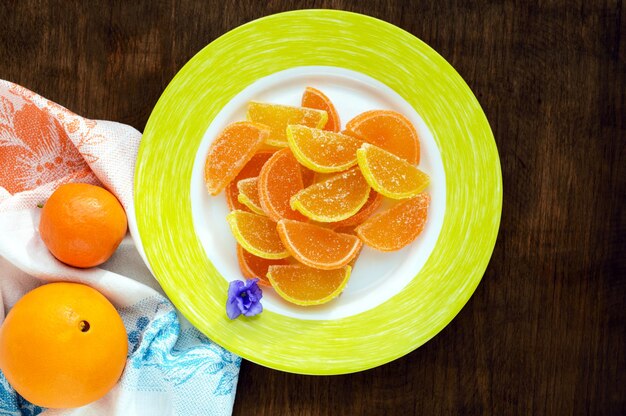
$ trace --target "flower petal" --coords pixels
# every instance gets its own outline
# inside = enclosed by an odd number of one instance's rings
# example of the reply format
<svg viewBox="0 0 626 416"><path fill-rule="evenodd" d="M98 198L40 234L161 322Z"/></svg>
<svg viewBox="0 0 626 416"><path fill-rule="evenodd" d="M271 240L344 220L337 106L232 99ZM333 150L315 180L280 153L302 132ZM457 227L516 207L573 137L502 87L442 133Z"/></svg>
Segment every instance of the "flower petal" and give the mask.
<svg viewBox="0 0 626 416"><path fill-rule="evenodd" d="M263 307L261 303L259 302L254 302L249 309L243 312L244 316L251 317L249 316L254 316L262 312L263 311Z"/></svg>
<svg viewBox="0 0 626 416"><path fill-rule="evenodd" d="M240 293L245 287L245 283L239 280L235 280L230 282L228 290L228 296L229 300L231 298L238 297Z"/></svg>
<svg viewBox="0 0 626 416"><path fill-rule="evenodd" d="M259 301L262 297L262 290L258 285L259 278L255 278L250 280L249 280L245 283L248 288L249 295L255 299Z"/></svg>
<svg viewBox="0 0 626 416"><path fill-rule="evenodd" d="M242 292L242 296L240 296L236 298L239 309L243 312L244 312L248 309L249 309L251 302L248 296L246 291Z"/></svg>
<svg viewBox="0 0 626 416"><path fill-rule="evenodd" d="M227 315L231 320L236 319L240 314L241 316L241 310L238 306L236 302L236 299L231 300L229 299L226 304L226 311Z"/></svg>

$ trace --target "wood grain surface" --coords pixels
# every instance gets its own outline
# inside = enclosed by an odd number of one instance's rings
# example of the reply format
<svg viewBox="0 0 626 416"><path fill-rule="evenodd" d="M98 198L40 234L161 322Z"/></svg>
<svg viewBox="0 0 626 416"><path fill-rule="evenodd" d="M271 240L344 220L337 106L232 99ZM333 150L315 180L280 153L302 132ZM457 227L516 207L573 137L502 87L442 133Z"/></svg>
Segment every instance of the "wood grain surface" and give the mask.
<svg viewBox="0 0 626 416"><path fill-rule="evenodd" d="M151 111L168 82L198 50L228 30L256 18L281 11L305 8L335 8L363 13L391 22L427 42L454 66L476 94L492 126L500 154L504 181L504 197L501 227L493 258L477 291L453 322L431 341L409 355L381 367L353 375L318 377L287 374L243 362L234 415L472 415L626 415L626 211L623 207L626 194L626 6L619 0L501 1L299 1L293 0L164 2L6 0L0 3L0 77L20 84L86 117L119 121L143 130Z"/></svg>

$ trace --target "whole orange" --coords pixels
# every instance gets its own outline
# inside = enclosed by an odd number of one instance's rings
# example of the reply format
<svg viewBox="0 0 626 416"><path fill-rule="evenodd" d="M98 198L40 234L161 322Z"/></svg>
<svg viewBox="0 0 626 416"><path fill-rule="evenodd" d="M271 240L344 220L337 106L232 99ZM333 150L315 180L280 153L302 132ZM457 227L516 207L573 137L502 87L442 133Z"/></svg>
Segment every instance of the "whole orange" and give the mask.
<svg viewBox="0 0 626 416"><path fill-rule="evenodd" d="M36 288L21 298L9 312L0 329L0 368L14 389L31 403L44 407L56 408L79 407L101 398L116 384L124 369L128 348L126 332L121 318L111 303L99 292L86 285L74 283L51 283Z"/></svg>
<svg viewBox="0 0 626 416"><path fill-rule="evenodd" d="M93 267L103 263L111 257L125 236L127 228L127 219L123 208L115 196L104 188L92 185L79 183L73 183L60 186L48 199L42 209L39 230L42 239L49 250L57 259L69 265L82 268Z"/></svg>

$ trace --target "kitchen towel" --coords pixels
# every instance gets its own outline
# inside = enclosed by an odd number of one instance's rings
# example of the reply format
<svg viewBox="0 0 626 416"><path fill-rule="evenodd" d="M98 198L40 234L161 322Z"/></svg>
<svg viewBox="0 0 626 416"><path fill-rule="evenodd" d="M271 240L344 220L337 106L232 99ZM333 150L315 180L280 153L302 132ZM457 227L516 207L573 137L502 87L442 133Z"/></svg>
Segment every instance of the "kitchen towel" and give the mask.
<svg viewBox="0 0 626 416"><path fill-rule="evenodd" d="M241 358L218 346L189 324L176 310L161 290L143 261L133 205L133 174L141 133L129 126L114 122L86 119L16 84L0 80L0 322L22 295L39 285L56 281L73 281L90 285L105 295L114 305L122 317L128 334L129 352L125 370L116 387L100 400L77 409L43 409L27 402L15 392L0 371L0 415L228 415L232 413ZM111 259L97 268L78 269L67 266L57 260L49 253L38 234L39 208L59 185L69 182L82 182L103 186L115 194L122 204L127 214L130 232Z"/></svg>

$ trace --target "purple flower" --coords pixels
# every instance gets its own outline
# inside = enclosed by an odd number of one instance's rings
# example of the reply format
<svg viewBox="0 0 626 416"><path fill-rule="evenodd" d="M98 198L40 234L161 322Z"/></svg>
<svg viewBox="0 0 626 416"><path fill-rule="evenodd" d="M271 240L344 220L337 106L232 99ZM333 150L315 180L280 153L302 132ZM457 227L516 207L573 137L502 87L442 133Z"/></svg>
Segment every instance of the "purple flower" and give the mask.
<svg viewBox="0 0 626 416"><path fill-rule="evenodd" d="M260 301L263 295L262 292L257 283L259 279L255 278L244 282L239 280L231 281L228 290L228 299L226 305L226 310L227 314L230 319L235 319L242 314L245 316L254 316L262 312L263 308Z"/></svg>

